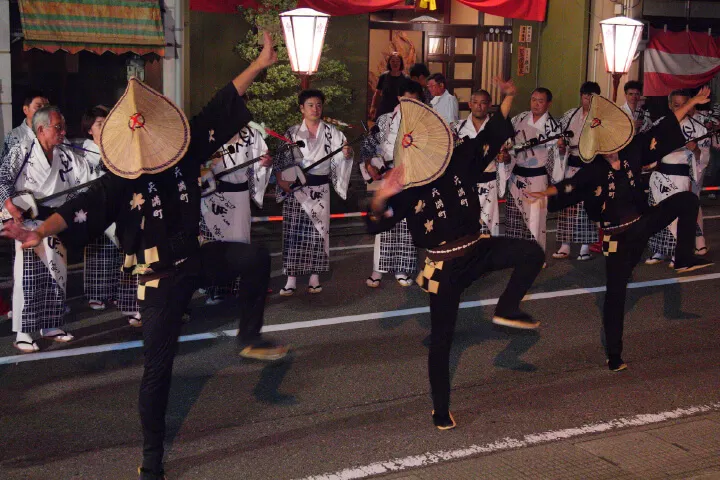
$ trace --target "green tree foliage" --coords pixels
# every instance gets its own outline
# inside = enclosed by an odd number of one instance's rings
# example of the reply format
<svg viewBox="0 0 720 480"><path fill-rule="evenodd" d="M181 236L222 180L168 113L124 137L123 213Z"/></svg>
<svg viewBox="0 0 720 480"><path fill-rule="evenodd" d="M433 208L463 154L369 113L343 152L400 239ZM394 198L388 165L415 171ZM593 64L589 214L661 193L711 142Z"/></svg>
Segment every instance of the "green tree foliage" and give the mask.
<svg viewBox="0 0 720 480"><path fill-rule="evenodd" d="M258 42L258 30L266 30L270 32L277 47L278 61L251 85L247 91L248 107L257 121L282 134L291 126L301 122L301 116L297 107L297 96L300 91L300 78L292 72L280 25L279 13L296 8L296 0L259 0L257 8L240 8L245 18L254 28L246 35L245 39L236 45L235 51L248 63L258 56L261 47ZM342 120L341 112L351 104L352 93L349 87L350 74L344 62L328 57L331 48L326 41L317 73L311 77L311 88L321 90L326 98L324 115ZM335 116L336 111L340 117Z"/></svg>

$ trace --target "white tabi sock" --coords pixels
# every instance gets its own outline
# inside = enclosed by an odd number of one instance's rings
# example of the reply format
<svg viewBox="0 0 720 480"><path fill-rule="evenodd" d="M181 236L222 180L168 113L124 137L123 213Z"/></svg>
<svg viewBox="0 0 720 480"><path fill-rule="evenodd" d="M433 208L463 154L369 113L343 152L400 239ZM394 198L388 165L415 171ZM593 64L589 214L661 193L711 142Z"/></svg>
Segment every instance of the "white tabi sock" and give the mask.
<svg viewBox="0 0 720 480"><path fill-rule="evenodd" d="M590 245L584 244L581 247L580 251L580 255L587 255L590 253L589 246Z"/></svg>
<svg viewBox="0 0 720 480"><path fill-rule="evenodd" d="M294 276L289 276L288 275L286 284L284 288L286 290L291 288L295 289L296 287L296 277Z"/></svg>
<svg viewBox="0 0 720 480"><path fill-rule="evenodd" d="M310 277L308 284L311 287L316 287L320 285L319 274L312 274Z"/></svg>
<svg viewBox="0 0 720 480"><path fill-rule="evenodd" d="M373 280L381 280L383 275L382 273L375 271L373 271L370 277Z"/></svg>
<svg viewBox="0 0 720 480"><path fill-rule="evenodd" d="M16 341L17 342L23 341L25 342L32 343L33 339L31 335L27 333L19 332L17 332Z"/></svg>
<svg viewBox="0 0 720 480"><path fill-rule="evenodd" d="M570 245L567 243L563 243L559 249L558 248L558 252L560 252L565 253L569 255L570 253Z"/></svg>

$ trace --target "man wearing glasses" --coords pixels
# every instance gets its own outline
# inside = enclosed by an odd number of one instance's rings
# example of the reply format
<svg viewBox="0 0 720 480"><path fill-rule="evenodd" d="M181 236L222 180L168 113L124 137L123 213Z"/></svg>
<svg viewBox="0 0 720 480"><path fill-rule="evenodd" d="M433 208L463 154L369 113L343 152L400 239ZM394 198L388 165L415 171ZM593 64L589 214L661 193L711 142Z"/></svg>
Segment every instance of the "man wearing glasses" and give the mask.
<svg viewBox="0 0 720 480"><path fill-rule="evenodd" d="M75 155L69 147L64 145L66 129L64 117L56 106L45 106L36 111L32 118L32 128L35 138L30 142L18 144L11 148L5 161L0 168L0 201L16 222L34 230L52 213L52 208L62 205L67 199L67 194L49 201L46 205L38 205L38 216L31 220L24 219L21 211L13 204L12 199L16 192L29 192L37 199L60 192L93 179L93 173L84 157ZM65 306L67 271L65 248L56 236L46 237L36 248L24 250L20 248L20 242L15 242L16 254L14 266L13 310L12 327L17 336L14 346L24 354L40 350L34 337L40 336L54 342L68 342L74 339L73 335L65 330L63 318ZM86 221L80 211L74 221L80 223Z"/></svg>

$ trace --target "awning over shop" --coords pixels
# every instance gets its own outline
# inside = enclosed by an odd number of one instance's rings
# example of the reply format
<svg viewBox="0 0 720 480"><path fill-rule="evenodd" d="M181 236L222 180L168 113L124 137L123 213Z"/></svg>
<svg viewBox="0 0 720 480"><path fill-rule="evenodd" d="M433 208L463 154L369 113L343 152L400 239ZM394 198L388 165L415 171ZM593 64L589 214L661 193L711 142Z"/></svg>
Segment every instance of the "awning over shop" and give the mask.
<svg viewBox="0 0 720 480"><path fill-rule="evenodd" d="M545 21L547 0L457 0L461 3L483 12L508 18L514 18L533 21ZM391 8L395 6L405 4L405 0L298 0L297 7L308 7L332 15L344 15L361 14ZM190 8L193 10L222 13L231 13L236 12L238 6L251 7L257 5L256 0L190 0Z"/></svg>
<svg viewBox="0 0 720 480"><path fill-rule="evenodd" d="M19 0L19 3L25 50L36 48L51 52L63 50L73 53L85 50L100 54L107 52L121 53L132 52L139 54L154 53L164 55L165 43L162 22L162 17L158 1L142 0Z"/></svg>

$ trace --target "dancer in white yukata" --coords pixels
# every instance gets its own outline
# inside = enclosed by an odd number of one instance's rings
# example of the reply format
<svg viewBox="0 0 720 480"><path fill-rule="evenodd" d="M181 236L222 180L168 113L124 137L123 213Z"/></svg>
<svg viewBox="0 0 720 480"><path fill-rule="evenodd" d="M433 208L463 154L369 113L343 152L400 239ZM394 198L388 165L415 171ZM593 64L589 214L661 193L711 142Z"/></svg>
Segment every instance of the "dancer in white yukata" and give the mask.
<svg viewBox="0 0 720 480"><path fill-rule="evenodd" d="M507 201L505 216L505 235L512 238L520 238L536 240L544 250L546 243L547 206L540 203L528 201L529 193L545 190L548 186L548 175L561 177L562 169L561 154L557 146L557 139L552 141L519 151L511 150L511 161L505 166L511 174L509 181L509 195ZM541 142L562 132L561 125L550 114L548 110L552 101L552 93L548 89L541 87L534 90L531 95L531 109L514 117L512 123L515 133L514 139L516 144L536 139Z"/></svg>
<svg viewBox="0 0 720 480"><path fill-rule="evenodd" d="M272 157L266 155L268 148L260 132L249 126L244 126L240 132L218 151L220 157L213 159L210 168L213 175L221 175L223 177L215 179L215 188L213 192L203 197L201 201L202 216L200 225L201 243L214 241L251 243L251 214L250 203L251 199L261 208L271 172ZM237 294L241 285L238 278L229 285L213 285L206 288L207 295L206 304L213 305L220 303L226 293ZM223 175L225 170L260 157L264 157L259 162Z"/></svg>
<svg viewBox="0 0 720 480"><path fill-rule="evenodd" d="M283 272L287 277L287 282L279 293L284 296L293 295L296 290L296 276L310 275L307 292L315 295L323 290L318 275L329 270L330 183L341 198L346 199L352 166L353 154L351 147L346 146L342 151L305 174L307 182L302 188L290 192L291 181L278 176L278 202L284 201L283 210ZM306 167L347 143L345 135L334 126L322 120L323 105L325 100L324 94L318 90L305 90L299 94L298 101L300 111L303 116L303 122L290 128L284 136L294 142L302 139L306 146L295 148L278 158L277 168L281 170L293 164L299 167Z"/></svg>
<svg viewBox="0 0 720 480"><path fill-rule="evenodd" d="M500 221L499 199L504 196L507 184L507 169L503 168L498 169L498 160L491 162L480 176L477 185L480 207L480 232L484 235L498 236L500 233L499 229ZM473 140L485 127L490 118L489 111L492 102L490 94L485 90L478 90L472 94L469 104L471 111L470 116L466 119L456 123L452 126L455 133L459 138L468 137ZM497 157L503 158L504 154Z"/></svg>
<svg viewBox="0 0 720 480"><path fill-rule="evenodd" d="M391 229L375 236L373 271L366 281L367 286L373 288L379 287L384 273L394 272L397 282L404 287L413 285L413 279L417 272L417 251L407 226L407 220L402 220ZM366 137L361 147L361 172L368 182L377 181L382 182L383 175L394 167L393 158L396 139L401 119L401 113L398 105L394 111L380 116L377 121L378 131ZM417 82L410 80L401 88L401 98L411 98L422 101L422 86Z"/></svg>
<svg viewBox="0 0 720 480"><path fill-rule="evenodd" d="M119 248L119 241L115 234L114 223L104 234L87 244L85 248L84 277L84 293L90 307L95 310L105 310L110 302L126 316L130 325L136 327L142 326L137 297L137 275L128 274L122 270L124 254ZM74 152L85 157L94 175L99 177L106 172L100 153L99 143L102 127L109 111L108 107L96 106L85 112L81 122L81 131L88 137L83 141L82 146Z"/></svg>
<svg viewBox="0 0 720 480"><path fill-rule="evenodd" d="M33 130L37 138L27 144L18 144L12 148L6 161L0 168L0 200L16 222L23 222L22 213L11 201L16 191L30 192L36 199L55 194L89 181L94 178L90 167L84 157L76 155L71 148L63 145L66 130L64 118L57 107L49 106L40 109L33 115ZM14 346L23 353L40 350L32 335L39 330L41 336L59 342L69 342L75 338L72 334L63 329L66 293L67 267L65 247L56 236L48 236L35 248L24 250L20 248L21 242L15 241L16 255L14 265L13 306L13 329L17 334ZM39 227L52 212L51 208L61 206L69 196L60 196L39 207L38 217L33 220L24 220L25 227L31 229ZM79 211L74 221L82 223L84 212Z"/></svg>
<svg viewBox="0 0 720 480"><path fill-rule="evenodd" d="M663 157L657 168L651 175L649 201L650 205L655 205L679 192L690 191L699 196L702 186L702 179L710 158L711 139L704 124L700 121L693 107L680 122L680 127L687 142L684 146ZM669 259L671 268L674 266L674 259L677 242L677 219L650 238L648 244L653 255L646 260L645 264L657 264ZM674 112L686 105L692 96L690 92L683 90L675 90L668 96L670 109ZM704 255L707 251L703 230L702 210L699 209L695 241L695 255Z"/></svg>
<svg viewBox="0 0 720 480"><path fill-rule="evenodd" d="M562 209L558 214L557 229L557 242L561 244L559 248L552 256L557 259L565 259L569 257L571 252L571 244L580 244L580 250L577 260L584 261L591 259L590 250L590 244L598 241L597 225L590 220L584 208L583 202ZM560 120L561 125L564 132L572 132L572 136L566 140L561 138L558 142L558 148L562 155L567 148L567 155L563 155L563 164L560 170L564 176L559 180L572 178L585 164L579 157L578 148L579 137L590 107L591 95L601 93L600 86L594 82L584 82L580 89L581 105L566 112Z"/></svg>
<svg viewBox="0 0 720 480"><path fill-rule="evenodd" d="M12 147L20 143L28 143L35 139L35 135L32 129L32 119L35 112L50 103L44 93L38 90L31 90L25 96L23 103L23 111L25 118L23 122L5 135L3 149L0 158L0 163L4 163Z"/></svg>

